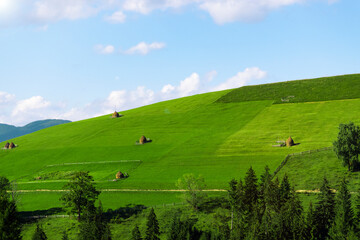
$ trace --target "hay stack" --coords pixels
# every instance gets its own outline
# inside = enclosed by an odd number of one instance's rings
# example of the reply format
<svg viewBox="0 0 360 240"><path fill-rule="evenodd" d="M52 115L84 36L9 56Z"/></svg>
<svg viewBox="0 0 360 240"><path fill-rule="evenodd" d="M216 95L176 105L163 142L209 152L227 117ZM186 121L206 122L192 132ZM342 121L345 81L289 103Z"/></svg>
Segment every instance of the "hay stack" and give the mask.
<svg viewBox="0 0 360 240"><path fill-rule="evenodd" d="M119 113L115 111L112 115L112 118L119 118L120 116L120 114Z"/></svg>
<svg viewBox="0 0 360 240"><path fill-rule="evenodd" d="M12 149L16 147L14 143L12 141L9 147L9 149Z"/></svg>
<svg viewBox="0 0 360 240"><path fill-rule="evenodd" d="M145 136L141 136L140 140L139 141L140 144L143 144L147 142L147 140Z"/></svg>
<svg viewBox="0 0 360 240"><path fill-rule="evenodd" d="M5 149L9 149L10 145L9 142L7 142L4 147Z"/></svg>
<svg viewBox="0 0 360 240"><path fill-rule="evenodd" d="M124 174L120 171L116 174L116 179L119 179L124 178Z"/></svg>
<svg viewBox="0 0 360 240"><path fill-rule="evenodd" d="M286 146L289 147L296 145L295 144L292 138L291 137L290 135L289 137L286 141Z"/></svg>

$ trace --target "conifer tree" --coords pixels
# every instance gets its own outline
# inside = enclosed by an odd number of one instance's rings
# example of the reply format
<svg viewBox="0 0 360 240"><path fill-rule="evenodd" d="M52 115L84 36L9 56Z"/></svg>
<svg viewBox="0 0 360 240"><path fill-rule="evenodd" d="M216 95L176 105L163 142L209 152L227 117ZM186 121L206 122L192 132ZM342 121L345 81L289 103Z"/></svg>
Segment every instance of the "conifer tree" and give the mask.
<svg viewBox="0 0 360 240"><path fill-rule="evenodd" d="M320 193L318 197L318 201L316 205L314 216L315 218L315 222L314 237L317 239L325 239L328 237L328 233L331 226L333 222L335 215L335 203L334 194L329 185L328 181L324 176L324 179L322 185L320 189Z"/></svg>
<svg viewBox="0 0 360 240"><path fill-rule="evenodd" d="M95 240L99 239L104 240L111 240L111 233L109 225L107 223L105 218L103 214L103 210L102 208L101 201L99 201L99 206L100 207L96 208L90 203L84 211L83 218L80 223L79 228L80 232L79 237L80 240Z"/></svg>
<svg viewBox="0 0 360 240"><path fill-rule="evenodd" d="M69 240L68 235L66 231L64 231L62 236L62 240Z"/></svg>
<svg viewBox="0 0 360 240"><path fill-rule="evenodd" d="M330 231L330 236L334 239L343 239L347 238L348 233L354 228L354 214L352 208L351 199L351 195L347 187L347 181L344 176L341 182L339 191L337 195L336 204L336 210L334 222Z"/></svg>
<svg viewBox="0 0 360 240"><path fill-rule="evenodd" d="M312 202L310 202L308 212L306 218L306 224L305 235L307 239L314 239L314 227L316 219L315 220L315 215Z"/></svg>
<svg viewBox="0 0 360 240"><path fill-rule="evenodd" d="M150 212L147 219L147 224L146 235L145 240L157 240L161 239L159 237L160 233L159 224L155 213L153 208L151 208Z"/></svg>
<svg viewBox="0 0 360 240"><path fill-rule="evenodd" d="M238 181L232 179L229 184L230 185L229 196L229 201L231 212L230 233L230 238L233 239L243 239L245 232L245 226L244 217L245 219L244 210L245 212L244 203L244 189L243 184L241 179Z"/></svg>
<svg viewBox="0 0 360 240"><path fill-rule="evenodd" d="M280 232L279 239L295 239L293 240L302 239L306 239L305 230L305 221L303 213L303 208L301 202L294 189L292 189L289 195L287 200L283 206L279 215L281 216L282 221L280 225Z"/></svg>
<svg viewBox="0 0 360 240"><path fill-rule="evenodd" d="M250 167L246 174L244 181L244 202L246 209L251 213L258 199L258 187L257 180L258 180L254 171L252 168L253 167Z"/></svg>
<svg viewBox="0 0 360 240"><path fill-rule="evenodd" d="M282 202L283 203L287 201L290 197L291 188L288 178L289 177L285 174L282 180L280 187L280 198Z"/></svg>
<svg viewBox="0 0 360 240"><path fill-rule="evenodd" d="M37 223L35 231L32 237L32 240L46 240L48 239L45 233L42 228L42 226L41 226L38 224Z"/></svg>
<svg viewBox="0 0 360 240"><path fill-rule="evenodd" d="M21 239L21 226L18 215L15 199L11 199L10 194L6 191L10 190L10 183L8 179L0 176L0 240L16 240Z"/></svg>
<svg viewBox="0 0 360 240"><path fill-rule="evenodd" d="M132 231L132 236L131 240L142 240L141 234L139 229L138 225L135 225L134 229Z"/></svg>

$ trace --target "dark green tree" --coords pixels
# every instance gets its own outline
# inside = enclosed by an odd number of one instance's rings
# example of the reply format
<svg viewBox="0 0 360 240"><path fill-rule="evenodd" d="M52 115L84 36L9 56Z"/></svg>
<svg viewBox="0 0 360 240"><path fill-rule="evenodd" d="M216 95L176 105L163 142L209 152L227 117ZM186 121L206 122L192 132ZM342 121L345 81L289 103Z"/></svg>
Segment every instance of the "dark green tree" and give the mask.
<svg viewBox="0 0 360 240"><path fill-rule="evenodd" d="M327 239L329 230L334 220L335 214L335 204L334 193L330 187L328 180L324 177L322 185L320 189L320 193L318 197L318 201L315 208L314 216L315 220L314 237L317 239Z"/></svg>
<svg viewBox="0 0 360 240"><path fill-rule="evenodd" d="M305 219L303 213L303 209L302 204L294 189L292 189L288 196L287 200L282 207L278 217L280 217L279 232L277 239L295 239L293 240L307 239L306 236Z"/></svg>
<svg viewBox="0 0 360 240"><path fill-rule="evenodd" d="M42 226L41 226L38 224L37 223L35 231L32 237L32 240L44 240L48 239L45 233L42 228Z"/></svg>
<svg viewBox="0 0 360 240"><path fill-rule="evenodd" d="M81 221L79 227L80 232L79 237L80 240L111 240L111 233L109 225L108 225L104 216L102 206L100 201L99 203L99 207L94 209L93 205L89 204L88 206L84 211L83 219Z"/></svg>
<svg viewBox="0 0 360 240"><path fill-rule="evenodd" d="M155 213L153 208L151 208L150 212L147 218L147 226L145 240L157 240L161 239L159 237L160 233L159 224Z"/></svg>
<svg viewBox="0 0 360 240"><path fill-rule="evenodd" d="M305 233L306 239L315 239L314 235L314 231L315 221L316 223L315 215L312 202L310 202L308 212L306 216L306 226Z"/></svg>
<svg viewBox="0 0 360 240"><path fill-rule="evenodd" d="M65 192L59 200L63 201L66 208L69 208L72 213L78 213L78 220L80 220L82 212L86 206L94 205L94 204L100 193L95 187L93 181L93 177L89 175L89 172L77 172L71 180L71 181L64 186L64 189L68 190L68 192Z"/></svg>
<svg viewBox="0 0 360 240"><path fill-rule="evenodd" d="M244 194L244 189L243 184L241 178L238 182L234 179L229 182L229 188L228 192L229 202L231 212L230 233L230 238L233 239L243 239L244 237L245 231L244 226L245 228L244 219L245 221Z"/></svg>
<svg viewBox="0 0 360 240"><path fill-rule="evenodd" d="M21 226L18 215L15 199L11 198L10 194L6 191L10 190L10 183L8 179L4 177L0 176L0 240L14 240L21 239Z"/></svg>
<svg viewBox="0 0 360 240"><path fill-rule="evenodd" d="M69 240L68 235L66 231L64 231L62 236L62 240Z"/></svg>
<svg viewBox="0 0 360 240"><path fill-rule="evenodd" d="M351 195L349 191L347 185L348 183L344 176L341 182L339 191L336 197L336 209L334 222L330 231L330 235L332 239L347 239L348 233L354 229L354 215L352 207L351 199Z"/></svg>
<svg viewBox="0 0 360 240"><path fill-rule="evenodd" d="M285 174L282 180L280 187L280 198L282 203L285 203L290 197L291 187L289 181L288 176Z"/></svg>
<svg viewBox="0 0 360 240"><path fill-rule="evenodd" d="M339 159L343 160L343 165L347 167L349 171L354 171L359 170L359 165L360 167L358 156L360 152L360 127L351 122L348 124L339 124L339 131L338 135L337 140L333 143L334 149Z"/></svg>
<svg viewBox="0 0 360 240"><path fill-rule="evenodd" d="M252 212L254 206L257 202L258 198L258 191L257 178L254 170L253 170L251 166L250 168L247 172L244 181L244 202L246 209L250 212Z"/></svg>
<svg viewBox="0 0 360 240"><path fill-rule="evenodd" d="M138 225L135 225L134 229L132 231L132 236L131 240L142 240L141 234L139 229Z"/></svg>

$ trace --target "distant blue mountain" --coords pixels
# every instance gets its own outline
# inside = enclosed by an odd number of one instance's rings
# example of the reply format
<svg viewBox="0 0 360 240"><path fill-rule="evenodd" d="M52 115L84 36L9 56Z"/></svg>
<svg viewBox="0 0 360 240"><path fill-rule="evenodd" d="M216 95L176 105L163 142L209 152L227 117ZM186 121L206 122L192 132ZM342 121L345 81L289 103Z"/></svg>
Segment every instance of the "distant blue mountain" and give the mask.
<svg viewBox="0 0 360 240"><path fill-rule="evenodd" d="M72 122L67 120L49 119L50 120L45 120L37 121L30 123L22 127L18 127L6 124L0 124L0 142L1 142L14 138L34 132L42 129L57 125Z"/></svg>

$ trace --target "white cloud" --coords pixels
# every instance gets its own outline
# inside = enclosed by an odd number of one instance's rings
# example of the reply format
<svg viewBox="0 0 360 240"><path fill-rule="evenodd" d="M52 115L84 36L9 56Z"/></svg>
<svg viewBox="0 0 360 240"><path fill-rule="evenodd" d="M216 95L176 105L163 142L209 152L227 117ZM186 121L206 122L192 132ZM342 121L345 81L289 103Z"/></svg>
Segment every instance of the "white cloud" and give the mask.
<svg viewBox="0 0 360 240"><path fill-rule="evenodd" d="M250 68L246 68L243 72L239 72L234 76L212 89L212 91L216 91L228 89L241 87L245 85L249 82L253 80L256 80L265 78L267 74L266 72L257 67L254 67Z"/></svg>
<svg viewBox="0 0 360 240"><path fill-rule="evenodd" d="M169 94L173 92L176 88L170 84L168 84L164 86L163 87L161 91L161 93L165 94Z"/></svg>
<svg viewBox="0 0 360 240"><path fill-rule="evenodd" d="M105 20L109 22L114 24L119 23L124 23L126 19L126 15L121 11L116 11L118 12L114 12L112 15L108 16L105 17Z"/></svg>
<svg viewBox="0 0 360 240"><path fill-rule="evenodd" d="M149 52L153 50L157 50L161 49L165 47L165 43L158 42L154 42L150 44L144 42L140 42L140 43L133 47L132 47L124 52L127 54L138 54L145 55L149 53Z"/></svg>
<svg viewBox="0 0 360 240"><path fill-rule="evenodd" d="M96 4L96 1L80 0L39 0L34 2L33 17L37 20L48 22L60 20L64 19L73 20L91 17L97 14L101 7L101 5Z"/></svg>
<svg viewBox="0 0 360 240"><path fill-rule="evenodd" d="M195 92L199 89L200 83L200 77L197 73L193 73L192 75L180 82L180 84L178 88L177 86L177 90L178 92L180 97L188 96Z"/></svg>
<svg viewBox="0 0 360 240"><path fill-rule="evenodd" d="M8 92L1 92L0 90L0 105L4 104L8 104L12 101L15 100L15 95L7 93Z"/></svg>
<svg viewBox="0 0 360 240"><path fill-rule="evenodd" d="M0 107L1 105L0 122L18 125L24 125L30 122L38 120L55 118L75 121L103 115L108 114L115 110L121 111L138 107L154 103L159 101L188 96L201 93L240 87L250 83L251 81L265 78L267 74L266 72L257 67L248 68L232 77L215 87L211 87L214 83L208 80L217 75L217 71L213 71L209 72L202 77L197 73L193 73L181 81L177 85L167 84L162 87L159 91L155 91L144 86L140 86L133 90L115 90L110 92L108 96L102 99L94 101L82 107L74 107L68 106L62 103L52 103L41 96L35 96L17 101L15 95L4 92L0 92Z"/></svg>
<svg viewBox="0 0 360 240"><path fill-rule="evenodd" d="M273 10L277 9L281 7L303 2L307 0L211 0L202 2L200 5L200 8L208 12L217 24L222 24L237 21L255 21L260 20L265 17L267 13Z"/></svg>
<svg viewBox="0 0 360 240"><path fill-rule="evenodd" d="M45 100L43 97L39 96L35 96L28 99L22 100L18 102L15 108L12 113L12 117L13 115L14 117L21 114L30 113L34 111L34 110L43 109L44 109L50 106L51 104L50 102Z"/></svg>
<svg viewBox="0 0 360 240"><path fill-rule="evenodd" d="M178 86L174 86L170 84L164 85L160 92L161 98L162 99L170 99L188 96L199 93L200 92L204 89L200 89L201 83L199 74L193 72L190 76L181 81L180 82Z"/></svg>
<svg viewBox="0 0 360 240"><path fill-rule="evenodd" d="M47 23L46 25L40 26L36 28L37 31L41 31L44 32L48 30L49 25Z"/></svg>
<svg viewBox="0 0 360 240"><path fill-rule="evenodd" d="M106 55L114 53L115 49L115 47L111 45L106 45L106 46L99 44L97 46L96 44L94 48L97 53Z"/></svg>
<svg viewBox="0 0 360 240"><path fill-rule="evenodd" d="M217 71L213 70L214 71L211 71L206 74L205 78L207 82L211 82L217 75Z"/></svg>
<svg viewBox="0 0 360 240"><path fill-rule="evenodd" d="M42 25L62 20L72 20L83 19L96 16L96 15L111 11L116 11L110 16L104 18L111 23L120 23L124 22L126 17L124 12L134 12L142 14L149 14L153 11L157 10L166 11L173 9L179 9L186 6L190 6L208 12L217 24L222 24L237 21L255 21L263 19L268 13L279 8L301 3L311 2L315 0L0 0L0 24L18 23L29 24L35 23ZM337 2L339 0L318 0L330 4Z"/></svg>
<svg viewBox="0 0 360 240"><path fill-rule="evenodd" d="M137 12L143 14L147 14L154 10L158 9L165 10L169 8L178 8L194 3L199 2L199 0L125 0L123 7L124 10L129 11Z"/></svg>

